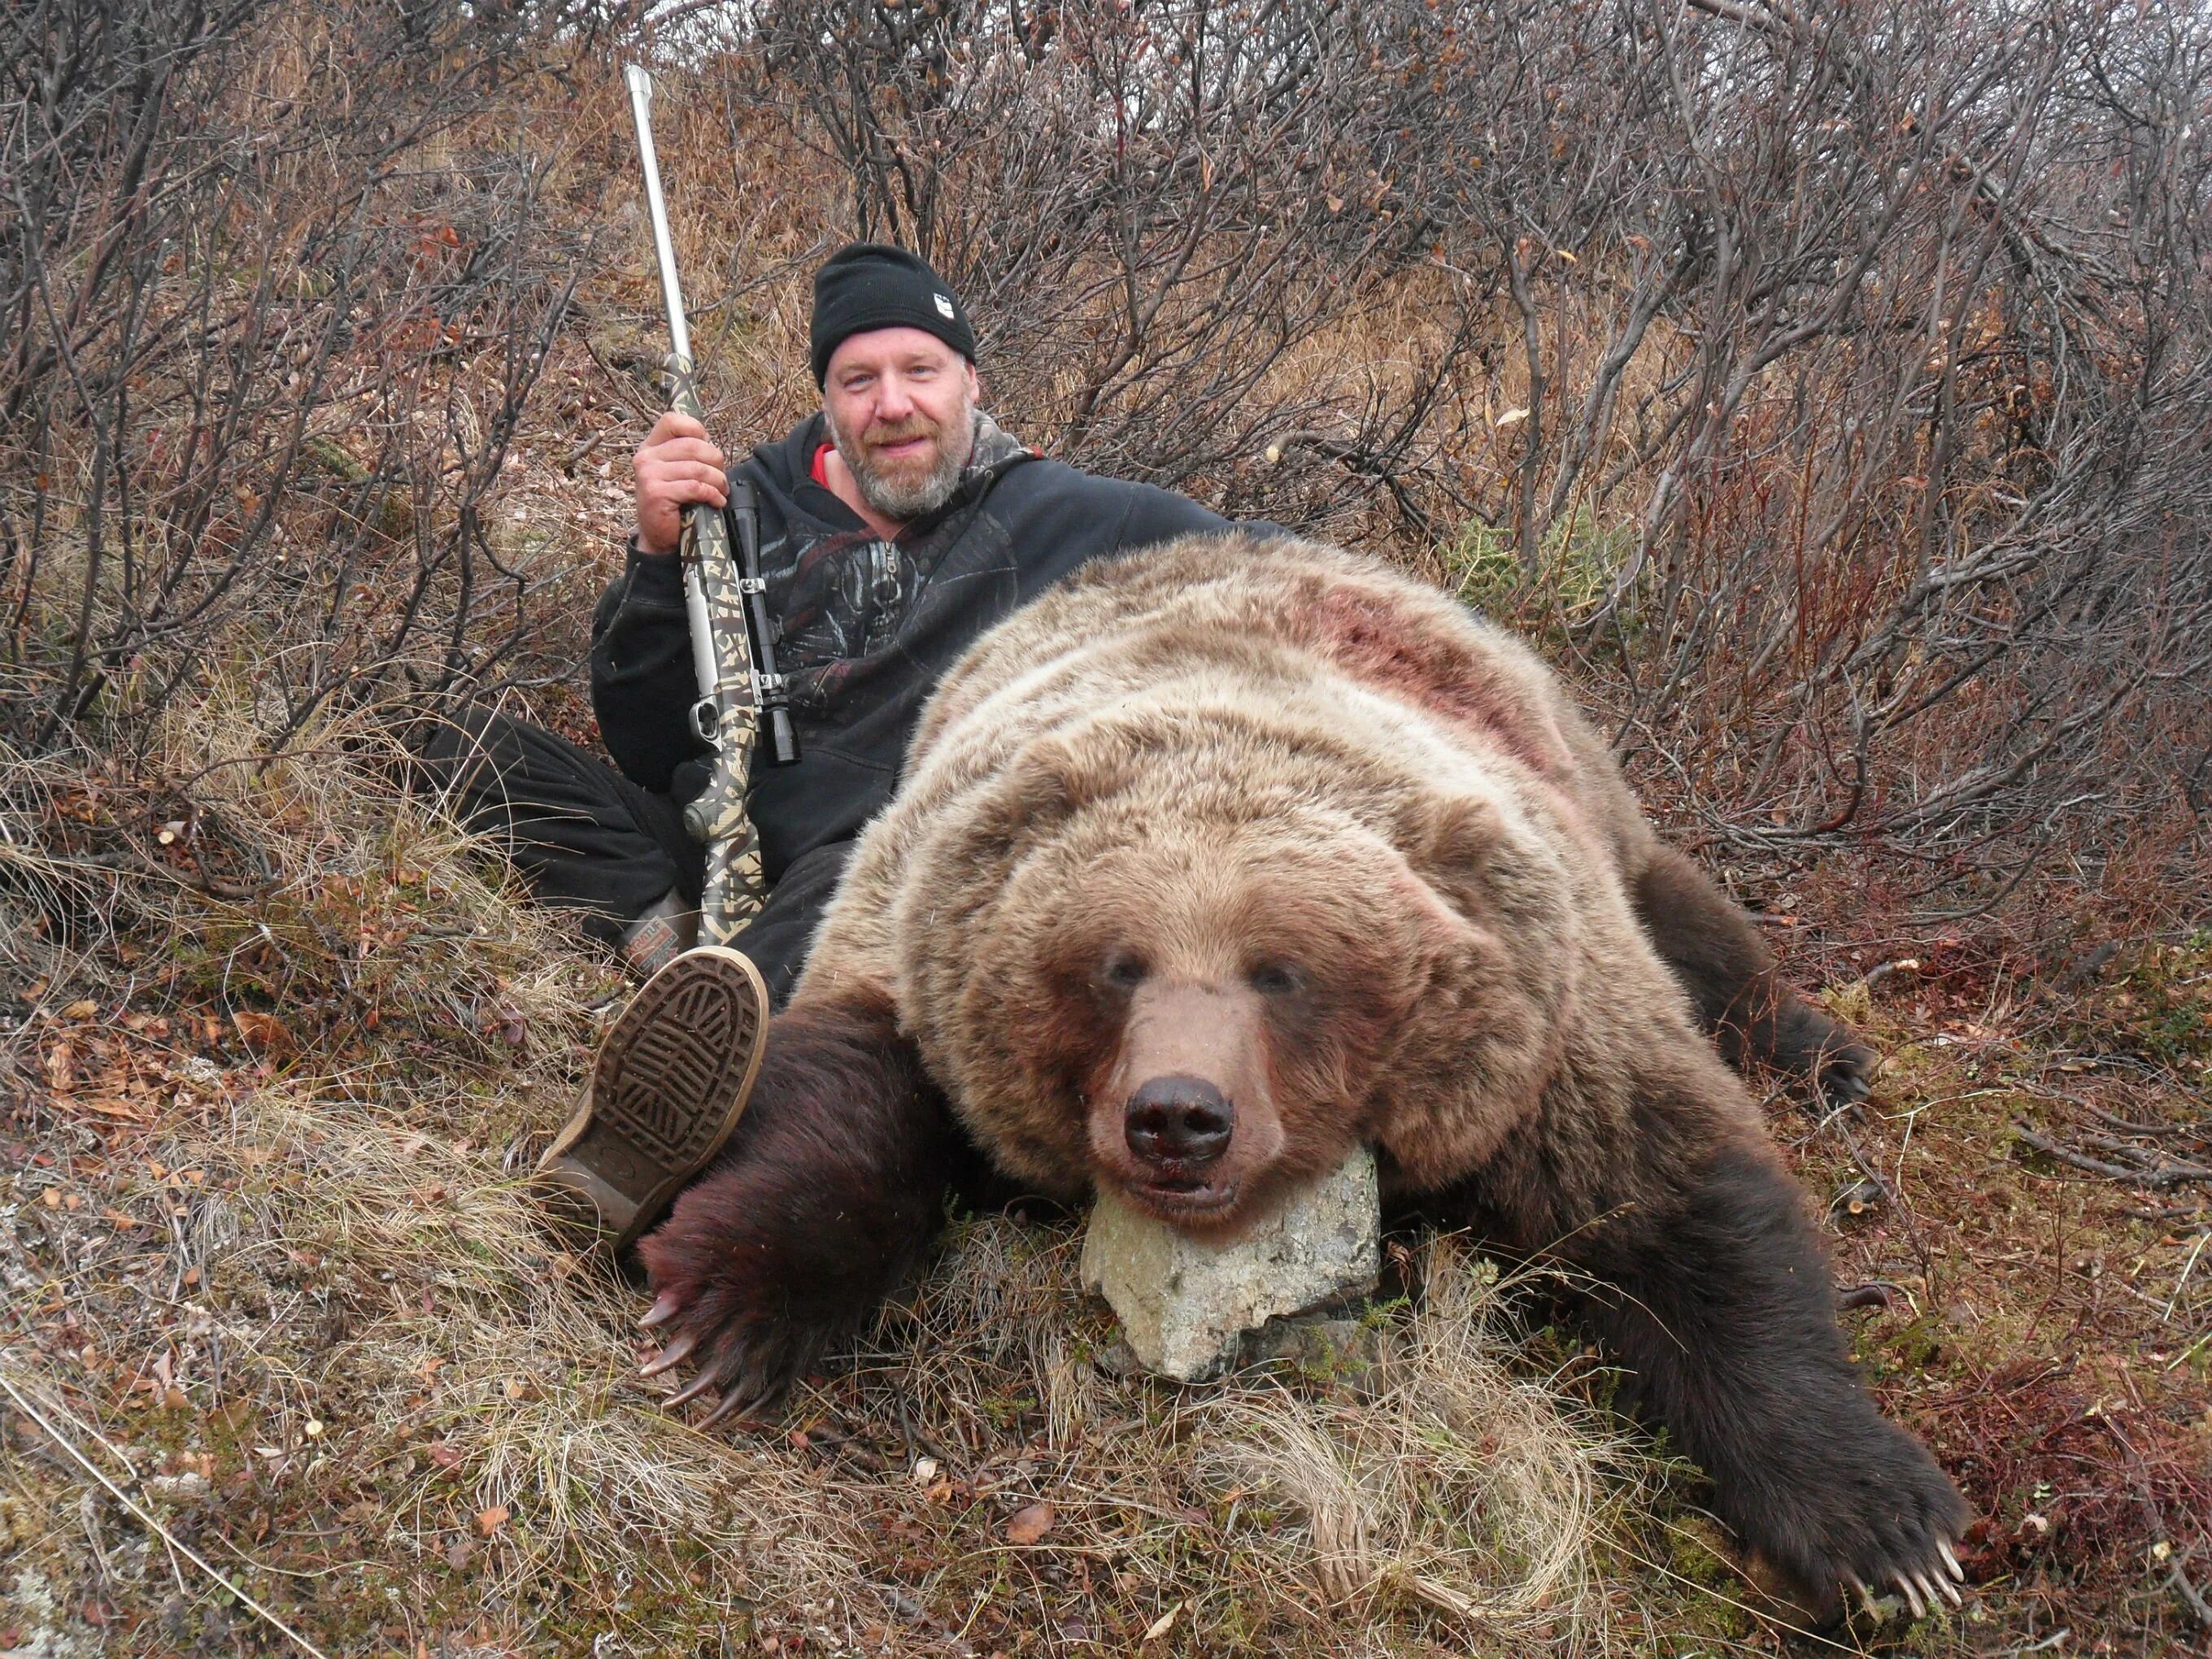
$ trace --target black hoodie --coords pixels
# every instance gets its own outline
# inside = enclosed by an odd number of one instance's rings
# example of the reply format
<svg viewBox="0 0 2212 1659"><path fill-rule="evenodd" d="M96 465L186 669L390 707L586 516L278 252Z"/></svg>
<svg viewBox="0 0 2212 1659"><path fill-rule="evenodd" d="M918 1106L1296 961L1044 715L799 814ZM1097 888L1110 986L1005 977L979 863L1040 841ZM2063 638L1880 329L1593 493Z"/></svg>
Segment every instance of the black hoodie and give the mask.
<svg viewBox="0 0 2212 1659"><path fill-rule="evenodd" d="M779 443L757 447L736 474L752 483L760 508L762 562L771 611L781 627L777 667L787 675L802 759L791 768L754 767L750 802L771 886L796 858L853 836L891 799L908 740L938 678L985 629L1089 560L1226 524L1194 501L1154 486L1103 479L1035 455L980 414L972 459L946 506L884 543L811 474L827 430L818 413ZM591 665L592 700L605 744L623 773L644 788L687 802L705 785L708 750L691 734L687 712L697 696L678 559L639 553L633 542L625 572L603 595L594 613Z"/></svg>

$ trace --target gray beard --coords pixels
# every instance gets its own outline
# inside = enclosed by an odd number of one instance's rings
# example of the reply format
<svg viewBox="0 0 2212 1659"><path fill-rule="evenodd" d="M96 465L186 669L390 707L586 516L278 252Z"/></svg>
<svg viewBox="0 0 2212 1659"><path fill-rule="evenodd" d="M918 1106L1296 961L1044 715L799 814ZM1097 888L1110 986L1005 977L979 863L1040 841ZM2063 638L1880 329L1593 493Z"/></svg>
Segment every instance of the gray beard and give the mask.
<svg viewBox="0 0 2212 1659"><path fill-rule="evenodd" d="M825 422L835 447L848 468L864 501L884 518L906 522L934 512L950 500L973 453L975 424L971 406L965 406L939 437L937 461L930 471L918 479L894 477L876 466L861 445L852 442L825 409Z"/></svg>

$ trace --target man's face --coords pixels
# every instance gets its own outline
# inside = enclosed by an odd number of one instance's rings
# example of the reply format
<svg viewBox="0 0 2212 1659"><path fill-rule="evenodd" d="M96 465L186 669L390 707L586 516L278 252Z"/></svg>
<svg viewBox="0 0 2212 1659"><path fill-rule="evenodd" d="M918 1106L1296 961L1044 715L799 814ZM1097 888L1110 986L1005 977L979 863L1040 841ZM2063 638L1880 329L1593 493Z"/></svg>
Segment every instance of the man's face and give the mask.
<svg viewBox="0 0 2212 1659"><path fill-rule="evenodd" d="M949 499L972 452L976 380L972 366L958 352L923 330L902 326L858 333L842 341L830 357L823 395L831 440L868 505L888 519L906 521L935 510Z"/></svg>

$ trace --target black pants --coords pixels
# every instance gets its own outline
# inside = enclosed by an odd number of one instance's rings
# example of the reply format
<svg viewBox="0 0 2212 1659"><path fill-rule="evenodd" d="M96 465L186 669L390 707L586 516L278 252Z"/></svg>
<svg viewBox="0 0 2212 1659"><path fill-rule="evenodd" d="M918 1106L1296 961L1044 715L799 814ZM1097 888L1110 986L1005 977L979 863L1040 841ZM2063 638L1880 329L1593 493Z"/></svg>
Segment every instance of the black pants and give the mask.
<svg viewBox="0 0 2212 1659"><path fill-rule="evenodd" d="M685 830L678 802L640 787L610 764L550 732L489 710L475 709L426 726L414 746L422 775L432 787L449 793L455 814L470 831L496 840L543 902L578 910L584 932L605 944L619 944L625 927L672 890L696 906L703 886L704 850ZM851 850L847 841L819 848L793 860L775 883L764 909L734 942L760 969L777 1006L786 1001Z"/></svg>

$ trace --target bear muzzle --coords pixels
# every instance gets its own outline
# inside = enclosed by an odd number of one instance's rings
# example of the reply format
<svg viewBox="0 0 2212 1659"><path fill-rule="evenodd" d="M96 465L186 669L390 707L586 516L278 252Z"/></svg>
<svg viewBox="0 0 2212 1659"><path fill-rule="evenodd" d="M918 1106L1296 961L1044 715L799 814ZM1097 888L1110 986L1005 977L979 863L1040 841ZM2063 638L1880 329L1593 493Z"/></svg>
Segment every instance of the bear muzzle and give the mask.
<svg viewBox="0 0 2212 1659"><path fill-rule="evenodd" d="M1194 978L1149 980L1130 996L1115 1063L1091 1097L1090 1130L1095 1173L1170 1225L1210 1232L1237 1223L1242 1202L1280 1155L1282 1138L1267 1085L1265 1028L1257 996L1242 986Z"/></svg>

